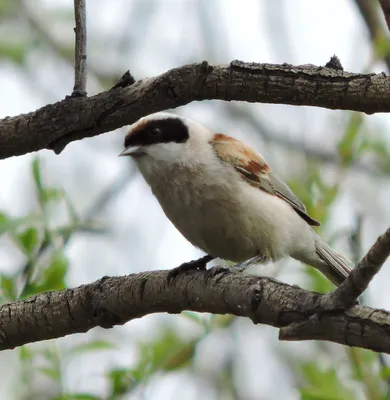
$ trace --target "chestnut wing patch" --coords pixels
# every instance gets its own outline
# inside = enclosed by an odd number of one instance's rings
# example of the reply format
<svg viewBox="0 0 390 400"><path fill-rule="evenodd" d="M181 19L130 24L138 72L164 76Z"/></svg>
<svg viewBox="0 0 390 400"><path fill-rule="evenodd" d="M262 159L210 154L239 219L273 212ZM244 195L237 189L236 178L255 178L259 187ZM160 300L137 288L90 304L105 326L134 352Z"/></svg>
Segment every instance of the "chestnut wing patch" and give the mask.
<svg viewBox="0 0 390 400"><path fill-rule="evenodd" d="M217 156L223 161L233 166L238 173L250 184L270 194L277 196L285 201L310 225L319 227L320 223L309 216L304 205L284 182L270 172L270 168L262 157L251 149L241 142L229 136L217 133L211 143Z"/></svg>

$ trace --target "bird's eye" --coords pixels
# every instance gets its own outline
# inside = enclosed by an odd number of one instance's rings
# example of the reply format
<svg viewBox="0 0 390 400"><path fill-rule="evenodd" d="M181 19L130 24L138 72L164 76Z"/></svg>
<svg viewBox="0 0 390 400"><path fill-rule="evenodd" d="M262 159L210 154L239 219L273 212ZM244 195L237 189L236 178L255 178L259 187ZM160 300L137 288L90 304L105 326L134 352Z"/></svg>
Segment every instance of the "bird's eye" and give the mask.
<svg viewBox="0 0 390 400"><path fill-rule="evenodd" d="M156 127L157 128L154 128L149 131L149 135L155 137L161 135L161 131L160 129Z"/></svg>

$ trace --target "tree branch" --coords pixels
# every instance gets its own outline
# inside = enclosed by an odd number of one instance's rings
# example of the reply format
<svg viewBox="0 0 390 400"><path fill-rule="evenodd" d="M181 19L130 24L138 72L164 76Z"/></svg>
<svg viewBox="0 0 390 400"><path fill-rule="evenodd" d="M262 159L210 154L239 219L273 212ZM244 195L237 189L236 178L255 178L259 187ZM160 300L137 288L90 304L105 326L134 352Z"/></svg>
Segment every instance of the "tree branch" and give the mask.
<svg viewBox="0 0 390 400"><path fill-rule="evenodd" d="M379 0L385 19L388 28L390 31L390 1L388 0Z"/></svg>
<svg viewBox="0 0 390 400"><path fill-rule="evenodd" d="M378 12L378 5L375 1L359 0L355 0L355 4L356 4L363 19L369 32L371 42L374 50L375 50L377 43L378 38L385 38L386 36L384 28ZM383 59L386 64L388 70L390 70L390 55L387 51L387 53L383 55Z"/></svg>
<svg viewBox="0 0 390 400"><path fill-rule="evenodd" d="M380 236L367 254L352 271L347 279L332 293L326 297L326 301L321 302L323 307L329 309L341 308L345 309L352 306L367 288L373 277L377 274L384 263L387 259L390 253L390 227L384 234Z"/></svg>
<svg viewBox="0 0 390 400"><path fill-rule="evenodd" d="M378 273L390 254L390 227L385 233L381 235L356 267L352 271L346 280L337 288L332 293L322 295L320 301L320 310L313 314L305 321L288 325L280 330L279 338L285 340L302 340L323 338L323 335L327 336L329 332L321 332L322 327L317 323L323 316L322 311L327 310L333 312L337 310L346 310L356 304L358 298L367 288L373 277ZM372 310L373 314L380 310ZM363 347L355 344L353 346ZM349 329L347 324L345 329Z"/></svg>
<svg viewBox="0 0 390 400"><path fill-rule="evenodd" d="M87 59L87 44L86 21L86 9L85 0L74 0L75 26L75 83L73 92L71 97L79 97L86 96L87 92L86 91L87 73L86 69Z"/></svg>
<svg viewBox="0 0 390 400"><path fill-rule="evenodd" d="M270 278L250 276L234 272L225 273L205 280L206 271L193 271L180 275L171 284L167 284L168 271L156 271L136 274L123 277L105 277L93 283L76 288L43 293L22 301L5 304L0 307L0 350L10 349L27 343L60 337L75 333L85 332L97 326L109 328L149 314L161 312L176 313L186 310L219 314L230 314L249 318L255 323L262 323L281 328L279 337L283 340L326 340L350 346L355 346L390 354L390 312L357 305L345 310L339 308L341 302L335 302L333 308L329 308L330 300L339 296L338 288L332 294L320 294L282 283ZM368 275L373 276L386 259L390 251L389 241L390 229L381 236L346 281L346 286L364 281L368 284ZM358 293L352 293L349 302L355 298Z"/></svg>
<svg viewBox="0 0 390 400"><path fill-rule="evenodd" d="M235 100L240 101L313 106L331 109L340 109L361 111L369 114L390 111L390 77L383 74L354 74L330 68L324 68L311 65L294 66L287 65L245 63L234 60L230 65L211 66L206 63L187 65L173 69L156 77L136 82L130 86L107 91L95 96L75 99L71 98L44 107L34 112L0 120L0 159L35 151L46 148L64 147L70 142L97 135L133 123L141 117L155 112L184 105L196 100L218 99L228 101Z"/></svg>

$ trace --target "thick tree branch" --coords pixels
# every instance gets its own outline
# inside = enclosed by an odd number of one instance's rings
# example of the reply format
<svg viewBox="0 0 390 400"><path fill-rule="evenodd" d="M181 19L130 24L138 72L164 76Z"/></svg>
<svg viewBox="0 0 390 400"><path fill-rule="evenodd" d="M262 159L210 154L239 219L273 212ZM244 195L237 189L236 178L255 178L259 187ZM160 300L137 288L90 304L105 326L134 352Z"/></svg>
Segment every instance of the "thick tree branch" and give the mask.
<svg viewBox="0 0 390 400"><path fill-rule="evenodd" d="M344 109L373 113L390 111L390 78L384 74L354 74L338 70L310 65L301 66L246 63L234 61L229 65L211 66L206 63L188 65L173 69L159 76L139 81L128 87L110 90L89 98L71 98L42 108L34 112L0 120L0 158L5 158L46 148L63 147L72 141L94 136L132 123L141 117L154 112L184 105L195 100L208 100L213 99L314 106L332 109Z"/></svg>
<svg viewBox="0 0 390 400"><path fill-rule="evenodd" d="M75 26L75 83L73 92L71 97L77 97L86 96L87 92L86 91L87 73L86 69L87 61L87 44L86 21L86 9L85 0L74 0Z"/></svg>
<svg viewBox="0 0 390 400"><path fill-rule="evenodd" d="M279 338L286 340L305 340L309 339L326 340L346 345L360 347L390 354L390 312L357 305L345 310L338 307L349 303L336 302L330 309L332 297L336 300L340 293L337 288L332 294L321 294L304 290L296 286L291 286L269 278L251 276L232 272L205 279L206 271L194 271L180 275L168 285L167 281L168 271L155 271L131 275L124 277L105 277L91 284L72 289L42 293L26 300L2 305L0 309L0 350L10 349L27 343L60 337L79 332L85 332L96 326L107 328L157 312L179 313L184 310L222 314L230 313L237 316L248 317L255 323L262 323L281 328ZM380 237L347 280L346 285L362 284L360 291L351 293L350 301L355 299L368 283L370 279L383 263L390 252L389 241L390 229Z"/></svg>

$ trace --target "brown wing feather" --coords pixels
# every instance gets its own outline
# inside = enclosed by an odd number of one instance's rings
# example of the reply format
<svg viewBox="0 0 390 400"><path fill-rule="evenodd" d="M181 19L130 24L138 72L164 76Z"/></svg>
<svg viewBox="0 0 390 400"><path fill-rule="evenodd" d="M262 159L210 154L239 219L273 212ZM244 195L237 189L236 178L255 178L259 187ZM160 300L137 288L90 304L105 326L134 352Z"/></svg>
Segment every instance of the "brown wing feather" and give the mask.
<svg viewBox="0 0 390 400"><path fill-rule="evenodd" d="M221 134L216 134L212 140L211 143L217 156L223 161L233 166L248 183L270 194L277 196L286 201L308 224L319 227L320 223L309 216L304 205L284 182L270 172L270 168L261 156L243 143L231 137Z"/></svg>

